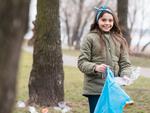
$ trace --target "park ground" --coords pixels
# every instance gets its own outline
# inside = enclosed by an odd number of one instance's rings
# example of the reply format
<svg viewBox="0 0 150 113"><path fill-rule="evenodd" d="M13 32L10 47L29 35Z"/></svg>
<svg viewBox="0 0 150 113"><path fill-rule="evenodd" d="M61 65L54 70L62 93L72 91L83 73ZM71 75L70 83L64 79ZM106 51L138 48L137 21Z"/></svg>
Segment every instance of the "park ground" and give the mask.
<svg viewBox="0 0 150 113"><path fill-rule="evenodd" d="M71 62L68 57L69 57L76 61L77 55L80 53L77 51L67 50L63 50L64 67L65 79L64 83L65 91L65 100L66 104L72 109L67 113L88 113L88 105L87 100L86 98L82 96L82 92L83 74L77 69L76 65L70 65L74 63L69 64ZM140 74L144 76L140 76L132 85L124 87L125 90L131 97L134 101L134 103L132 106L128 106L128 107L124 109L124 113L150 113L150 107L149 109L150 101L150 83L150 79L149 77L145 77L144 74ZM17 91L17 96L16 103L19 101L23 101L25 102L28 98L28 80L29 78L32 65L32 52L24 49L23 48L21 56L20 65L18 76ZM144 68L149 70L150 64L150 59L140 58L133 57L135 58L131 58L132 62L136 65L135 66ZM29 113L28 106L24 108L19 108L15 105L13 113ZM54 108L48 108L49 112L47 113L61 113L60 111L54 110ZM39 113L41 113L42 108L37 106L35 107L38 112ZM65 62L65 56L67 60L68 58L68 64L66 63ZM150 76L150 73L145 72L147 73L147 76Z"/></svg>

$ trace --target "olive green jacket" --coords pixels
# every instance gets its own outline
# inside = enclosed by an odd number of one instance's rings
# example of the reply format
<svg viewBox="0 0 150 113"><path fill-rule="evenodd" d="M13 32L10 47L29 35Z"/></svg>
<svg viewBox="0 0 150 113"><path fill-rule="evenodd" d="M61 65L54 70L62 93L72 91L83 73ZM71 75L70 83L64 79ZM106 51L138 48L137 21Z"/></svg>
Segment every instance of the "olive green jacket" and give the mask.
<svg viewBox="0 0 150 113"><path fill-rule="evenodd" d="M105 64L109 65L112 70L113 71L115 76L125 76L123 75L129 76L131 72L130 73L131 68L131 64L129 59L128 50L126 49L123 50L122 46L119 42L115 43L111 35L111 38L109 34L105 34L103 37L103 39L105 43L103 45L99 42L101 41L97 32L95 31L88 33L87 36L85 36L81 42L80 54L78 58L78 67L80 70L80 71L84 73L83 96L84 95L98 95L100 94L105 81L103 78L104 74L96 72L95 71L95 65L98 64Z"/></svg>

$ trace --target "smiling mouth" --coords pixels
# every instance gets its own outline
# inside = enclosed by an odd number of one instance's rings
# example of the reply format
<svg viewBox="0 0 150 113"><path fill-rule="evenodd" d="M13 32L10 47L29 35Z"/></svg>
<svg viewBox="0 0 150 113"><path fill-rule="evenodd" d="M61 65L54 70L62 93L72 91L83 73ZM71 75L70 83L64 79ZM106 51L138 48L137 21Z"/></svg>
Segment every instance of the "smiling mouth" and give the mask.
<svg viewBox="0 0 150 113"><path fill-rule="evenodd" d="M105 29L110 29L112 27L108 26L110 27L102 27Z"/></svg>

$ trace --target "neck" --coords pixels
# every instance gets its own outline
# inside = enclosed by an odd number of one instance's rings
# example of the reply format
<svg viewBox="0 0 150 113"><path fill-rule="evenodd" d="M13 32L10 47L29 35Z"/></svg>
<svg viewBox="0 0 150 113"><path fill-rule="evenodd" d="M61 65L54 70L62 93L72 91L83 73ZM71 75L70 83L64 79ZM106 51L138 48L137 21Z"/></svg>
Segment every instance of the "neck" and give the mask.
<svg viewBox="0 0 150 113"><path fill-rule="evenodd" d="M110 34L110 32L102 32L105 34Z"/></svg>

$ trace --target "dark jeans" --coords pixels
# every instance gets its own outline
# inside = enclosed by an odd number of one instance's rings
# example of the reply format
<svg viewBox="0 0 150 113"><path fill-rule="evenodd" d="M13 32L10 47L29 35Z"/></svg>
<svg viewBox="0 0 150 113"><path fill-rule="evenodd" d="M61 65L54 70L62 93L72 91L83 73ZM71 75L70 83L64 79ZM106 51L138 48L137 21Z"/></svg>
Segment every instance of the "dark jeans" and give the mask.
<svg viewBox="0 0 150 113"><path fill-rule="evenodd" d="M94 113L94 110L95 108L100 95L88 95L87 98L88 96L89 105L90 113Z"/></svg>

